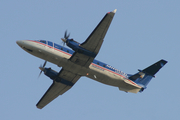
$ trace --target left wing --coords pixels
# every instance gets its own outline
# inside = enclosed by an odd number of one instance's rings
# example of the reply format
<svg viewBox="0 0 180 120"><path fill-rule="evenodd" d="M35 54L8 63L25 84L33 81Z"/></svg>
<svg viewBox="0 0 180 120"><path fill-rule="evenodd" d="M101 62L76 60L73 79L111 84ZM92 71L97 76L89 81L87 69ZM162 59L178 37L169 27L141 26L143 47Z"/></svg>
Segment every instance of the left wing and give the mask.
<svg viewBox="0 0 180 120"><path fill-rule="evenodd" d="M107 13L97 26L86 40L85 42L81 44L81 48L82 47L90 51L95 53L96 54L98 53L102 44L107 31L110 25L115 13L116 13L117 9L113 10L115 11L109 12Z"/></svg>
<svg viewBox="0 0 180 120"><path fill-rule="evenodd" d="M80 45L83 48L96 54L97 55L100 49L103 42L103 40L110 25L116 11L116 8L114 11L110 12L108 12L96 27L90 35L86 40L85 42ZM93 57L89 56L76 52L75 52L70 59L70 61L74 62L74 63L85 67L89 67L89 66L92 62L94 59Z"/></svg>
<svg viewBox="0 0 180 120"><path fill-rule="evenodd" d="M41 109L49 103L60 95L61 95L70 89L78 80L81 76L80 76L76 74L74 74L66 70L62 69L59 73L58 78L54 80L52 84L47 91L40 100L37 104L37 106L36 104L37 108Z"/></svg>

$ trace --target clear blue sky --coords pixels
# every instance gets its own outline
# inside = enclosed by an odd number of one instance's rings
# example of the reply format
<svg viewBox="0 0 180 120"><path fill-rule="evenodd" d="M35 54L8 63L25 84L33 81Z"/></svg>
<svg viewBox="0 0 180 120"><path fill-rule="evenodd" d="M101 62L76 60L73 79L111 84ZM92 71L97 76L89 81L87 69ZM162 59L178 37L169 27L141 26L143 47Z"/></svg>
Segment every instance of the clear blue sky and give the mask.
<svg viewBox="0 0 180 120"><path fill-rule="evenodd" d="M91 0L87 1L81 0L72 1L62 0L35 0L31 1L17 0L0 0L0 53L1 59L0 66L0 119L3 120L43 120L96 120L117 120L121 119L126 120L175 120L179 119L180 105L180 53L180 1L176 0L115 0ZM84 41L107 12L115 9L117 10L102 47L96 59L109 64L127 73L136 73L138 69L142 69L161 59L167 60L168 64L156 74L156 78L152 80L147 89L142 93L135 94L122 92L117 88L99 83L88 78L83 77L75 84L71 90L56 99L48 105L42 110L37 109L35 105L39 100L51 84L51 80L43 74L37 80L40 70L37 68L45 61L31 55L24 51L16 44L16 40L24 40L29 39L36 40L43 39L52 41L61 44L60 38L62 38L66 29L71 33L71 37L80 42ZM47 67L51 67L59 72L60 68L48 62Z"/></svg>

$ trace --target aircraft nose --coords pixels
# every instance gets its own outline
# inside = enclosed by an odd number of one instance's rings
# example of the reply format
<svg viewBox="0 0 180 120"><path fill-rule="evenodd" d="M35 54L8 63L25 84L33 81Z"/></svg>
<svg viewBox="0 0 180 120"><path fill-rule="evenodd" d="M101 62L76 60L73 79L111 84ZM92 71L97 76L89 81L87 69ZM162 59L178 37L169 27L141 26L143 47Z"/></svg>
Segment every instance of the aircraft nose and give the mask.
<svg viewBox="0 0 180 120"><path fill-rule="evenodd" d="M19 40L15 42L20 46L21 47L22 47L24 43L23 40Z"/></svg>

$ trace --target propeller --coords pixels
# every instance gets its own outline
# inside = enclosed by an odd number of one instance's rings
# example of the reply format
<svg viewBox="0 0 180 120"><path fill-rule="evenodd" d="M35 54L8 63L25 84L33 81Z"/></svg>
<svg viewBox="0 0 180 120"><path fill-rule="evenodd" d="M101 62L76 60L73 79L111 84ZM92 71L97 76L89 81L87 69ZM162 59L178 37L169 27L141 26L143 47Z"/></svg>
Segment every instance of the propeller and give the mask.
<svg viewBox="0 0 180 120"><path fill-rule="evenodd" d="M38 78L39 78L42 72L43 71L44 71L45 66L47 62L46 60L43 65L44 66L40 65L39 69L41 70L39 75Z"/></svg>
<svg viewBox="0 0 180 120"><path fill-rule="evenodd" d="M64 46L66 42L70 35L70 34L71 33L67 34L67 30L66 29L64 36L65 37L60 39L63 41L63 46Z"/></svg>

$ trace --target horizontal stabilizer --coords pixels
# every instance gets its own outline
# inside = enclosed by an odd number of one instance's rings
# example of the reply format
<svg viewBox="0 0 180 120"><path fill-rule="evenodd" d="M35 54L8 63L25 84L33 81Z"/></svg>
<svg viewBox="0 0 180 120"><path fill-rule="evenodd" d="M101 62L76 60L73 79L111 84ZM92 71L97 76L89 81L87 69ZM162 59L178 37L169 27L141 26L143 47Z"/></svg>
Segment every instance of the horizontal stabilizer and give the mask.
<svg viewBox="0 0 180 120"><path fill-rule="evenodd" d="M136 80L136 79L141 77L145 74L149 75L153 77L154 77L154 75L168 62L166 61L162 59L162 60L159 61L148 67L143 70L139 70L139 72L129 77L129 79L134 80L132 81Z"/></svg>
<svg viewBox="0 0 180 120"><path fill-rule="evenodd" d="M141 71L143 72L154 77L155 74L168 62L166 61L162 59L162 60L159 61L150 66L143 70Z"/></svg>
<svg viewBox="0 0 180 120"><path fill-rule="evenodd" d="M146 68L142 70L139 70L139 72L129 77L129 79L136 83L137 84L143 87L140 92L142 92L146 87L153 77L155 77L155 74L168 62L166 61L162 59L163 60L161 60Z"/></svg>

